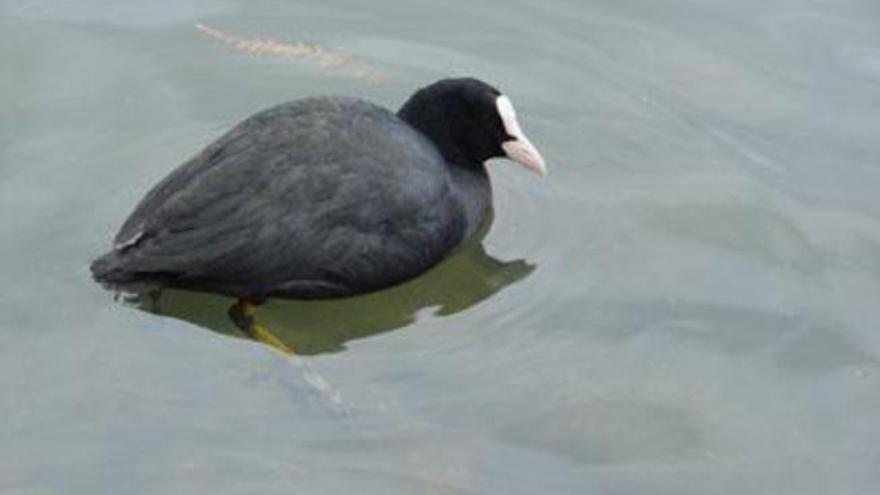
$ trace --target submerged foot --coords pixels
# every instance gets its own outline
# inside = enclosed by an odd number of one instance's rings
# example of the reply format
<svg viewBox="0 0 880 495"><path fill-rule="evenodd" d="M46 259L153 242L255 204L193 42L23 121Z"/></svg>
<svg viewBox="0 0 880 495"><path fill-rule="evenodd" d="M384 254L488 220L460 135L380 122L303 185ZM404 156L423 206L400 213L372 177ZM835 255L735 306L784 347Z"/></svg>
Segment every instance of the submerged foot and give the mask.
<svg viewBox="0 0 880 495"><path fill-rule="evenodd" d="M256 304L244 299L240 299L237 303L230 307L228 314L235 325L253 339L287 354L295 354L294 350L283 342L270 331L256 322L255 313Z"/></svg>

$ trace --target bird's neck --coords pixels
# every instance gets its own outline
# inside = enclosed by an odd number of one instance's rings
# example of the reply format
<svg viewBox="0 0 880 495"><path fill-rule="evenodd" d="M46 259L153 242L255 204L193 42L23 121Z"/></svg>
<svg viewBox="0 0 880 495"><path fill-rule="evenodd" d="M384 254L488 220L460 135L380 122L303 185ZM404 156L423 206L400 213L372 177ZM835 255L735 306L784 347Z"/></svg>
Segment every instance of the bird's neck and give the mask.
<svg viewBox="0 0 880 495"><path fill-rule="evenodd" d="M463 167L450 164L449 168L455 192L464 211L468 227L465 238L469 238L491 218L492 208L492 194L491 185L487 171L484 165L477 167Z"/></svg>
<svg viewBox="0 0 880 495"><path fill-rule="evenodd" d="M454 129L444 114L442 106L426 104L423 98L411 97L398 112L398 117L420 132L432 142L446 162L451 175L455 192L464 210L468 226L467 239L491 217L492 195L488 173L482 160L476 160L463 151L458 145L453 135Z"/></svg>
<svg viewBox="0 0 880 495"><path fill-rule="evenodd" d="M476 160L464 150L454 135L457 129L446 114L443 107L435 104L430 104L421 98L411 97L398 111L397 116L417 130L431 141L447 163L463 168L484 169L482 161Z"/></svg>

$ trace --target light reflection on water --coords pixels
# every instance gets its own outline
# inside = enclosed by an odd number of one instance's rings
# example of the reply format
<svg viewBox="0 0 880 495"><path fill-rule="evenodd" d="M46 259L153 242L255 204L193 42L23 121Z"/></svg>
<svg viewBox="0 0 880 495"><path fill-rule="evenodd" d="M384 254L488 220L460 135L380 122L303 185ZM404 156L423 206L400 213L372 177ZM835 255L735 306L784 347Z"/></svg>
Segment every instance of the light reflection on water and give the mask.
<svg viewBox="0 0 880 495"><path fill-rule="evenodd" d="M3 3L0 19L0 266L6 286L0 310L0 491L15 493L499 493L875 493L880 485L880 379L877 372L880 350L880 202L876 115L880 12L874 2L566 1L544 2L342 3L212 0L133 2L89 0L49 3L27 0ZM118 303L88 279L87 261L105 249L116 227L149 186L228 127L258 109L299 96L323 93L357 95L396 108L413 89L442 76L476 75L500 86L515 103L525 129L547 158L551 176L541 182L500 161L491 165L496 197L494 226L481 244L407 288L335 303L272 302L260 316L310 357L288 359L252 342L207 331L234 332L225 319L227 299L182 293L170 294L159 316ZM347 53L384 75L379 86L306 60L255 55L231 49L193 28L199 22L235 35L308 43Z"/></svg>

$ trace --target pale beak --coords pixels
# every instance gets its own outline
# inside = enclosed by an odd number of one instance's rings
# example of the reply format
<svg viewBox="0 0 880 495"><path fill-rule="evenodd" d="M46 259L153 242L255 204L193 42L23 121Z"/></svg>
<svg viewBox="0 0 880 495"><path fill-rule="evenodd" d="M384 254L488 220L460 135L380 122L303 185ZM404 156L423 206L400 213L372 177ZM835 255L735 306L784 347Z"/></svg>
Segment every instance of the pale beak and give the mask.
<svg viewBox="0 0 880 495"><path fill-rule="evenodd" d="M522 131L516 118L516 114L511 102L505 95L499 95L496 101L497 108L506 132L514 139L503 142L501 146L508 158L540 176L545 176L547 172L545 161L539 152Z"/></svg>
<svg viewBox="0 0 880 495"><path fill-rule="evenodd" d="M547 172L546 165L542 156L530 141L524 135L515 140L512 140L502 143L502 148L509 159L522 165L529 170L541 176L546 176Z"/></svg>

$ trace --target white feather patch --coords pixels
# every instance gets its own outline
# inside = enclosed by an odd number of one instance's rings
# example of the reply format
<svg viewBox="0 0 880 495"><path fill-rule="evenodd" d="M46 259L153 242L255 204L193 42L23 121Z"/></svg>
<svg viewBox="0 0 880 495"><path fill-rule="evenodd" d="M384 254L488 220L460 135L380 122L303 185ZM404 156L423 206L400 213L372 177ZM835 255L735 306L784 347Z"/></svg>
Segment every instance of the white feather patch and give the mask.
<svg viewBox="0 0 880 495"><path fill-rule="evenodd" d="M123 250L134 245L142 238L144 234L144 230L138 230L134 235L127 239L117 243L113 246L115 250Z"/></svg>
<svg viewBox="0 0 880 495"><path fill-rule="evenodd" d="M542 176L547 175L546 165L542 156L523 132L516 117L516 113L511 101L504 95L499 95L496 100L496 106L503 125L507 134L515 138L502 143L502 148L510 159L524 166L531 171Z"/></svg>

